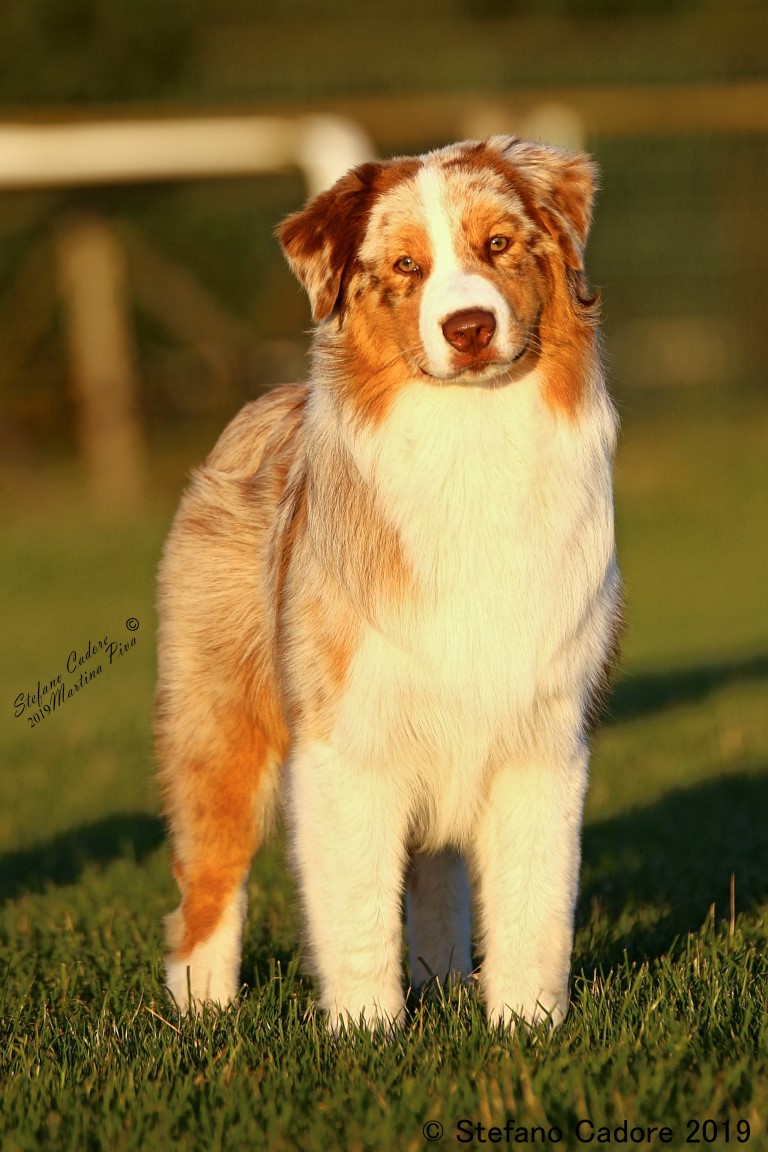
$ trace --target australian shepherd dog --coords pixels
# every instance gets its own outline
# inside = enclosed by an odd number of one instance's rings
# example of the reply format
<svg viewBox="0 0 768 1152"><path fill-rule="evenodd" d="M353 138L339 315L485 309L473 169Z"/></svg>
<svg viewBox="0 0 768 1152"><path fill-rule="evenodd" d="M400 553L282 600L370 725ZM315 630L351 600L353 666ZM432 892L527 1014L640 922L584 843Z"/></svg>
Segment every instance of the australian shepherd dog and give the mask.
<svg viewBox="0 0 768 1152"><path fill-rule="evenodd" d="M411 985L472 973L471 912L474 908L479 984L491 1024L559 1023L566 1013L591 712L615 644L621 594L614 547L612 466L617 424L601 366L596 298L589 293L582 268L596 175L589 158L505 136L355 168L282 223L277 234L293 271L308 293L316 326L309 383L279 387L241 410L191 480L168 539L160 571L157 736L160 776L182 904L168 919L167 987L181 1010L231 1002L238 992L248 868L282 804L305 922L308 958L330 1026L394 1024L404 1017L402 912L405 904Z"/></svg>

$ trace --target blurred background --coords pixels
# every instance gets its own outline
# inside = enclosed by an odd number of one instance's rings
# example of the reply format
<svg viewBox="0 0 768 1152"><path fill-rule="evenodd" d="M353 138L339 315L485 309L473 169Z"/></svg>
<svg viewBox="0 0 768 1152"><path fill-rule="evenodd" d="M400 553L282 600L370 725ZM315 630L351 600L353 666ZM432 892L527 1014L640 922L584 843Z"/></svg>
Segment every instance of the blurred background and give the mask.
<svg viewBox="0 0 768 1152"><path fill-rule="evenodd" d="M0 834L17 843L33 835L43 805L51 827L66 826L89 813L154 804L149 792L154 567L185 477L239 406L276 383L305 377L310 312L279 251L273 227L314 189L358 157L420 151L465 137L507 132L587 149L597 157L603 178L587 255L588 274L603 296L606 358L624 429L617 465L619 540L629 605L625 666L641 678L628 691L647 691L653 708L682 690L699 702L732 678L764 689L768 646L768 315L764 275L768 260L768 6L761 0L310 0L9 0L0 21L0 480L3 490L3 724L8 755L26 769L23 804L17 779L0 785ZM63 668L69 652L104 634L125 638L127 618L140 621L135 650L35 732L26 731L11 702ZM766 763L765 730L730 718L720 744L735 763ZM51 780L70 782L51 805Z"/></svg>
<svg viewBox="0 0 768 1152"><path fill-rule="evenodd" d="M388 156L500 131L588 148L597 155L604 177L587 261L591 278L603 290L607 347L615 392L724 388L765 390L768 356L764 271L768 258L768 215L765 211L768 125L768 7L760 0L391 0L385 5L358 0L221 0L131 0L18 0L5 10L0 31L0 123L16 131L0 138L0 444L5 462L25 466L87 450L88 367L89 344L110 343L114 362L98 365L126 395L117 404L132 421L131 442L108 461L110 476L126 452L144 453L141 477L126 474L112 487L147 485L148 454L190 426L219 425L227 414L271 384L303 376L308 312L272 237L275 223L304 199L312 184L300 162L306 145L284 143L292 124L322 113L342 116L361 132L357 150ZM82 138L21 138L20 130L105 123L138 127L135 140L85 139L83 164L66 165ZM151 138L153 124L191 128L212 115L223 122L175 145ZM223 165L216 149L233 123L243 128ZM259 117L277 125L277 140L260 138ZM102 168L89 179L89 164L102 155ZM136 160L121 170L129 143Z"/></svg>

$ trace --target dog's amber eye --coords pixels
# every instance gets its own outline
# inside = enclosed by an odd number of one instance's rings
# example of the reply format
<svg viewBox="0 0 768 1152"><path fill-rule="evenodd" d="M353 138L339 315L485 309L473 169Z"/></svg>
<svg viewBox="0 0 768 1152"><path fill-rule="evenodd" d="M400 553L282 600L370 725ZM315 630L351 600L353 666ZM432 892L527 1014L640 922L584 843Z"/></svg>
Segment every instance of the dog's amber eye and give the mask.
<svg viewBox="0 0 768 1152"><path fill-rule="evenodd" d="M395 269L400 272L407 274L411 274L419 272L420 268L414 259L408 256L404 256L395 263Z"/></svg>
<svg viewBox="0 0 768 1152"><path fill-rule="evenodd" d="M498 235L491 238L488 243L488 248L491 253L498 253L504 251L509 245L509 240L503 236Z"/></svg>

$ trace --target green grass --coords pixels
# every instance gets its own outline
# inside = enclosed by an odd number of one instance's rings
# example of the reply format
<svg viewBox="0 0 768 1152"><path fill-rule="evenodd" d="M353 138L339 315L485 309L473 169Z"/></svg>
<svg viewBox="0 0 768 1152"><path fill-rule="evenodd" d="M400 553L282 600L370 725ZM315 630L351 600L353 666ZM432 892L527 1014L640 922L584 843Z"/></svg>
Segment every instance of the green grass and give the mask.
<svg viewBox="0 0 768 1152"><path fill-rule="evenodd" d="M697 396L627 403L617 472L619 541L630 616L623 670L606 723L596 739L585 834L570 1013L560 1031L505 1038L487 1028L474 990L456 989L412 1002L409 1025L393 1039L327 1036L297 964L299 923L279 840L265 851L252 870L243 975L248 991L236 1011L181 1021L162 996L160 919L176 902L151 776L150 715L153 684L153 572L173 502L167 494L142 522L104 523L87 514L75 480L36 478L18 489L3 535L3 645L0 801L0 1148L5 1152L45 1149L407 1149L483 1146L511 1116L515 1128L560 1128L563 1147L578 1147L576 1124L669 1126L671 1146L655 1135L629 1147L682 1147L689 1135L716 1148L738 1145L750 1124L749 1149L768 1148L768 609L768 405ZM126 639L128 617L139 619L136 646L34 730L13 715L13 699L63 668L69 652L101 637ZM429 1120L443 1123L444 1139L429 1145L421 1130Z"/></svg>

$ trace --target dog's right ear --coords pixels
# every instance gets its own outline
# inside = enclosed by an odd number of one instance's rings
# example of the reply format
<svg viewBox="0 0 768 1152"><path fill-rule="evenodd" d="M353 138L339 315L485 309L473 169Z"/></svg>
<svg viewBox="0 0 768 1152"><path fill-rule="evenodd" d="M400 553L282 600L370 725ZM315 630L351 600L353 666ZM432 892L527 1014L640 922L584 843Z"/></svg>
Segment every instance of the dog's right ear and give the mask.
<svg viewBox="0 0 768 1152"><path fill-rule="evenodd" d="M289 216L278 226L276 233L292 271L308 293L314 321L322 321L339 307L345 275L363 238L374 196L375 180L384 165L370 161L351 170L331 187L312 198L302 210Z"/></svg>

